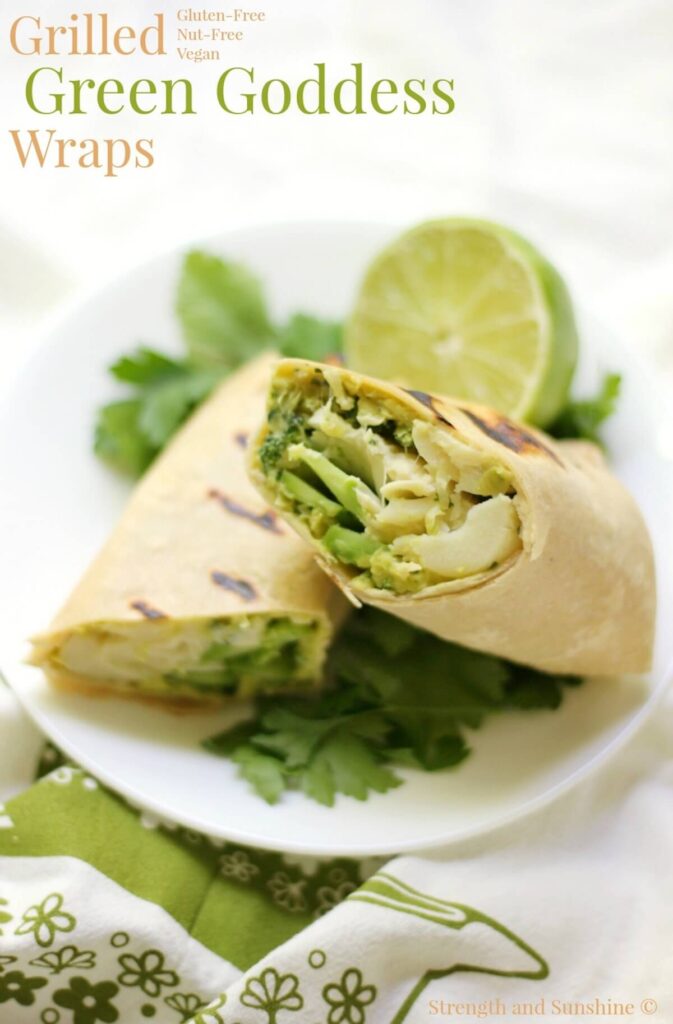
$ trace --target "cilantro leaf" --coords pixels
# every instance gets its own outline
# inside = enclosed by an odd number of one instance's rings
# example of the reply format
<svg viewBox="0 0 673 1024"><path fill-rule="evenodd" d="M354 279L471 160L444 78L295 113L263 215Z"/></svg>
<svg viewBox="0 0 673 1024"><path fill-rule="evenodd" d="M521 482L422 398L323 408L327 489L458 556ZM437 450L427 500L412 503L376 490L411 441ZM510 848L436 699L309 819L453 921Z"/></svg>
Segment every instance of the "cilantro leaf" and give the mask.
<svg viewBox="0 0 673 1024"><path fill-rule="evenodd" d="M531 669L520 667L517 673L510 681L507 688L506 701L508 706L524 709L555 709L559 707L563 698L562 685L572 685L576 683L578 677L568 676L553 676Z"/></svg>
<svg viewBox="0 0 673 1024"><path fill-rule="evenodd" d="M609 373L604 376L599 392L592 398L577 400L570 400L554 422L547 429L550 434L558 438L576 438L588 440L602 445L599 428L615 411L621 387L621 374Z"/></svg>
<svg viewBox="0 0 673 1024"><path fill-rule="evenodd" d="M133 477L140 476L150 464L156 453L156 448L145 436L139 425L142 402L138 399L129 399L110 403L98 409L94 434L94 450L96 455L117 471Z"/></svg>
<svg viewBox="0 0 673 1024"><path fill-rule="evenodd" d="M221 370L195 368L188 361L171 358L146 347L140 347L134 352L118 359L110 368L110 374L130 388L135 397L103 406L98 412L95 426L94 449L97 455L118 471L134 477L141 475L190 413L211 391L222 376Z"/></svg>
<svg viewBox="0 0 673 1024"><path fill-rule="evenodd" d="M176 310L183 332L186 352L183 358L170 356L144 345L121 357L108 369L111 375L131 391L132 396L104 406L97 411L93 451L116 470L133 477L141 475L197 405L204 400L224 376L266 348L278 348L283 354L319 360L339 351L341 346L341 325L303 313L294 314L279 331L271 324L260 282L247 268L200 251L191 251L184 259L177 290Z"/></svg>
<svg viewBox="0 0 673 1024"><path fill-rule="evenodd" d="M395 762L405 764L428 771L435 771L456 766L469 755L470 749L460 731L448 732L442 723L438 723L426 718L411 745L406 745L411 738L408 733L400 736L400 746L391 748L390 755Z"/></svg>
<svg viewBox="0 0 673 1024"><path fill-rule="evenodd" d="M412 647L418 635L418 630L411 625L391 615L382 614L371 616L355 616L350 620L349 627L354 636L363 636L374 644L386 655L395 657Z"/></svg>
<svg viewBox="0 0 673 1024"><path fill-rule="evenodd" d="M371 790L382 793L401 784L401 780L392 770L381 763L381 757L377 755L376 748L345 728L336 731L321 745L302 776L302 789L309 796L321 803L332 807L336 793L342 793L360 800L365 800Z"/></svg>
<svg viewBox="0 0 673 1024"><path fill-rule="evenodd" d="M284 356L302 358L318 361L323 361L330 356L338 355L342 350L342 325L336 322L319 319L311 315L303 313L295 313L278 333L277 344L278 351Z"/></svg>
<svg viewBox="0 0 673 1024"><path fill-rule="evenodd" d="M191 251L185 258L177 290L176 309L190 359L199 366L217 366L232 370L265 349L273 346L275 333L267 312L265 300L259 279L243 266L200 251Z"/></svg>
<svg viewBox="0 0 673 1024"><path fill-rule="evenodd" d="M204 740L201 745L210 752L223 756L229 756L235 752L237 748L244 746L257 733L258 725L254 720L247 720Z"/></svg>
<svg viewBox="0 0 673 1024"><path fill-rule="evenodd" d="M196 371L185 364L182 374L169 377L147 389L143 397L139 420L139 428L158 452L164 446L193 409L211 392L219 378L218 374L211 371Z"/></svg>
<svg viewBox="0 0 673 1024"><path fill-rule="evenodd" d="M117 380L136 386L143 386L154 385L163 381L168 377L180 375L183 371L184 363L169 357L145 346L141 346L135 352L121 357L109 367L109 371Z"/></svg>
<svg viewBox="0 0 673 1024"><path fill-rule="evenodd" d="M329 686L313 698L284 697L258 698L255 716L246 723L203 744L222 756L234 756L243 775L263 798L278 800L278 788L299 789L312 798L331 807L338 792L364 800L370 791L383 792L401 783L395 766L411 766L431 772L457 766L471 753L464 729L479 727L486 716L511 710L555 709L561 703L564 685L577 684L577 678L549 675L443 641L374 609L366 608L352 615L333 645L328 662ZM258 761L251 751L268 760Z"/></svg>
<svg viewBox="0 0 673 1024"><path fill-rule="evenodd" d="M282 758L289 769L304 767L309 763L317 747L339 721L330 718L313 720L296 714L289 710L279 707L264 715L261 723L266 732L255 736L254 741L259 747Z"/></svg>
<svg viewBox="0 0 673 1024"><path fill-rule="evenodd" d="M334 674L358 688L364 699L377 703L385 702L389 714L404 718L408 723L419 715L450 715L453 720L474 727L478 726L484 713L501 702L508 673L505 663L498 659L451 644L413 628L413 643L401 652L385 653L379 646L381 624L376 621L377 616L367 612L359 617L361 626L356 637L348 629L334 646L331 657ZM362 631L362 627L373 629L374 642Z"/></svg>
<svg viewBox="0 0 673 1024"><path fill-rule="evenodd" d="M282 794L286 786L285 771L281 761L258 750L250 744L243 744L235 749L230 758L239 766L240 773L267 802L271 804L276 803Z"/></svg>

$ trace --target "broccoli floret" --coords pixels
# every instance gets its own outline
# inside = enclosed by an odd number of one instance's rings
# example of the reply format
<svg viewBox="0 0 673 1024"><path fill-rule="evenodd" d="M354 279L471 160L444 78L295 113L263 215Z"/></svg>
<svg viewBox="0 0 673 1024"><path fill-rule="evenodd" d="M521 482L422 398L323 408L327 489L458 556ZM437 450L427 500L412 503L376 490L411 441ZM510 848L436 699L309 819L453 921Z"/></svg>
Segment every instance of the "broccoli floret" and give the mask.
<svg viewBox="0 0 673 1024"><path fill-rule="evenodd" d="M303 437L302 418L294 413L285 418L279 410L273 410L269 415L270 424L281 418L280 428L269 433L260 448L259 455L260 462L264 471L267 475L277 469L287 447L291 444L301 441Z"/></svg>
<svg viewBox="0 0 673 1024"><path fill-rule="evenodd" d="M259 457L263 470L267 475L271 473L277 465L281 458L285 447L285 443L282 435L278 434L269 434L260 448L259 453Z"/></svg>

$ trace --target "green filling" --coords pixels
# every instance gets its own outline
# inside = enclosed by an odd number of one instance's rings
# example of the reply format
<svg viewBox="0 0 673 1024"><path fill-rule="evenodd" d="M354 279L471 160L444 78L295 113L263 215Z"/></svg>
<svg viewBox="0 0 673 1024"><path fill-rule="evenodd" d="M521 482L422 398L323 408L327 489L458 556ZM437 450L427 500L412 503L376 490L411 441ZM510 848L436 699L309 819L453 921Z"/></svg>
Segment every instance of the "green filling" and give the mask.
<svg viewBox="0 0 673 1024"><path fill-rule="evenodd" d="M382 549L381 542L363 532L359 532L336 525L332 525L322 539L327 550L343 563L357 566L361 568L370 568L373 554Z"/></svg>
<svg viewBox="0 0 673 1024"><path fill-rule="evenodd" d="M326 638L325 629L319 622L304 617L288 618L249 615L230 619L178 620L167 619L136 623L104 623L88 626L68 634L50 660L51 667L91 681L152 696L177 697L199 697L232 694L246 696L257 693L294 692L313 688L319 679Z"/></svg>
<svg viewBox="0 0 673 1024"><path fill-rule="evenodd" d="M329 490L343 508L360 518L362 517L362 509L357 492L365 486L358 478L343 471L331 462L326 456L315 450L302 444L297 444L291 448L291 457L308 467Z"/></svg>
<svg viewBox="0 0 673 1024"><path fill-rule="evenodd" d="M427 420L415 420L399 402L361 393L335 369L296 370L292 378L278 377L272 390L267 434L259 450L259 462L281 510L299 519L329 559L352 568L352 587L386 589L399 594L412 593L443 582L492 570L520 547L518 514L512 500L514 493L510 471L493 458L475 450L454 431L441 430Z"/></svg>
<svg viewBox="0 0 673 1024"><path fill-rule="evenodd" d="M339 503L332 500L302 479L289 471L284 471L281 475L280 481L287 494L299 503L318 510L333 518L338 518L343 508Z"/></svg>

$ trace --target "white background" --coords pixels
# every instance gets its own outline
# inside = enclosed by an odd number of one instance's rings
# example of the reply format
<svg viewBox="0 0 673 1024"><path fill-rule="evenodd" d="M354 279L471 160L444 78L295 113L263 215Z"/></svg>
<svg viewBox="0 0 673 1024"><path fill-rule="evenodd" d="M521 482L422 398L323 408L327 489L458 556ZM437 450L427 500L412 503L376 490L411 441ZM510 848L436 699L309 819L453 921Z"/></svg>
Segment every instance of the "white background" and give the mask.
<svg viewBox="0 0 673 1024"><path fill-rule="evenodd" d="M0 246L0 370L6 383L33 343L36 326L46 309L164 248L249 222L297 218L380 219L407 224L427 216L464 212L503 218L540 243L561 268L575 293L673 375L673 5L670 0L412 0L258 0L268 20L249 29L245 42L222 44L224 64L255 65L258 75L298 81L311 74L313 61L325 60L335 79L348 74L350 61L363 60L371 78L446 77L455 79L456 111L448 117L259 115L236 118L221 112L213 99L219 65L182 63L174 54L164 58L20 57L9 52L9 25L18 14L40 14L43 24L67 22L71 11L110 11L117 23L143 24L157 9L165 11L173 47L175 2L112 0L75 6L62 1L3 0L1 17ZM199 116L40 117L28 110L23 93L26 76L40 63L63 65L65 77L191 77ZM21 169L8 129L48 127L76 137L154 136L156 167L105 178L100 171Z"/></svg>

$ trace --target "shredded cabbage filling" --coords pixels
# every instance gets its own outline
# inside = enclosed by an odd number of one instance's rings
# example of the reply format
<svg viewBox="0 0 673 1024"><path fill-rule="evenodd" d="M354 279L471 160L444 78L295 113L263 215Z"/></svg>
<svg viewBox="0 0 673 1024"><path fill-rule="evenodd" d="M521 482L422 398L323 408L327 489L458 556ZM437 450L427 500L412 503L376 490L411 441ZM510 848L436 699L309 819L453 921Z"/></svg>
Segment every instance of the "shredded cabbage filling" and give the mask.
<svg viewBox="0 0 673 1024"><path fill-rule="evenodd" d="M150 695L170 697L199 697L229 694L245 695L312 686L319 674L323 639L319 622L305 617L276 617L259 614L220 619L175 620L170 618L135 623L115 622L90 624L67 633L48 659L49 667L87 680Z"/></svg>
<svg viewBox="0 0 673 1024"><path fill-rule="evenodd" d="M354 589L383 589L399 594L414 593L441 583L491 571L512 556L521 546L516 496L510 471L497 460L469 446L454 429L443 429L423 419L414 419L401 404L354 388L336 369L311 369L277 381L271 396L268 432L259 453L260 463L281 508L299 519L322 547L326 556L350 568Z"/></svg>

